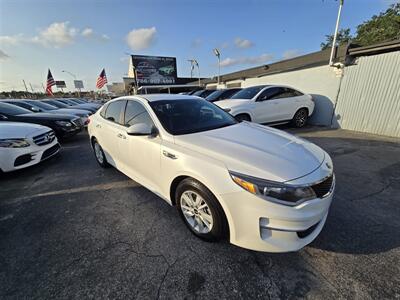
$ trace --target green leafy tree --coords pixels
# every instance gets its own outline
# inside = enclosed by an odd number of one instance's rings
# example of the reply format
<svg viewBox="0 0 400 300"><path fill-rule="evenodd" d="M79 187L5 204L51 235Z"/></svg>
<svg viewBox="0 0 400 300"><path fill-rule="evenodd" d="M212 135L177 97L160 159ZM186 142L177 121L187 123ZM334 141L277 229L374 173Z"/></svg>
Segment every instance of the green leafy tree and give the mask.
<svg viewBox="0 0 400 300"><path fill-rule="evenodd" d="M355 38L354 42L363 46L365 46L382 42L389 40L400 39L400 3L392 4L386 11L374 16L369 20L364 22L357 26L357 34Z"/></svg>
<svg viewBox="0 0 400 300"><path fill-rule="evenodd" d="M350 33L350 28L343 28L345 29L341 29L338 31L338 35L336 41L337 45L343 45L348 44L349 41L352 40L352 37ZM321 43L321 50L324 50L328 48L332 47L333 39L333 35L327 35L325 36L326 40L324 43Z"/></svg>

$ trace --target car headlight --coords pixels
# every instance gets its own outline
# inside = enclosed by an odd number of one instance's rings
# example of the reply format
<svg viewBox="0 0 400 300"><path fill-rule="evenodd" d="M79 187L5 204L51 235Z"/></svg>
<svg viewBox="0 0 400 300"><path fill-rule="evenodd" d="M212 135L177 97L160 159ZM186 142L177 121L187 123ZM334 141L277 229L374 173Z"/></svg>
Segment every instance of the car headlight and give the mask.
<svg viewBox="0 0 400 300"><path fill-rule="evenodd" d="M21 148L30 146L29 142L25 139L0 139L0 147L7 148Z"/></svg>
<svg viewBox="0 0 400 300"><path fill-rule="evenodd" d="M249 176L233 172L230 172L230 176L234 182L244 189L253 194L270 201L292 206L304 201L315 198L317 197L314 191L311 187L305 186L296 186L270 181Z"/></svg>
<svg viewBox="0 0 400 300"><path fill-rule="evenodd" d="M71 127L72 125L72 123L67 121L55 121L56 124L63 127Z"/></svg>

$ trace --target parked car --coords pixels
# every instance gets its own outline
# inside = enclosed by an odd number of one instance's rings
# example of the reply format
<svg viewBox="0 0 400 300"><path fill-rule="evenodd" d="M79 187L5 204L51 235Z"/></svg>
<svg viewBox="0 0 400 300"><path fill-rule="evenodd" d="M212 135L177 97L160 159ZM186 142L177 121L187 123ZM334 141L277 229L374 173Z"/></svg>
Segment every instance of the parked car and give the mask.
<svg viewBox="0 0 400 300"><path fill-rule="evenodd" d="M326 220L333 195L335 182L331 157L319 147L305 140L279 130L249 122L238 122L229 114L212 103L194 96L161 94L123 97L110 101L98 112L92 116L88 128L91 143L97 162L103 167L111 165L176 207L184 222L195 235L203 239L212 241L228 238L232 244L253 250L275 252L295 251L310 243L320 232Z"/></svg>
<svg viewBox="0 0 400 300"><path fill-rule="evenodd" d="M269 124L278 124L291 122L295 127L303 127L307 122L309 116L313 113L315 104L311 96L303 93L291 87L274 85L261 85L243 89L235 94L228 100L218 101L214 103L227 111L239 121L251 121L256 123Z"/></svg>
<svg viewBox="0 0 400 300"><path fill-rule="evenodd" d="M241 90L241 88L232 88L228 89L224 89L216 90L207 96L205 99L210 102L213 102L221 100L229 99L235 94Z"/></svg>
<svg viewBox="0 0 400 300"><path fill-rule="evenodd" d="M60 146L53 130L45 126L34 124L14 122L0 122L0 172L8 172L32 166L53 156L59 152Z"/></svg>
<svg viewBox="0 0 400 300"><path fill-rule="evenodd" d="M157 72L157 70L154 66L147 62L140 62L136 67L137 72L138 72L144 75L152 75L152 74Z"/></svg>
<svg viewBox="0 0 400 300"><path fill-rule="evenodd" d="M67 115L60 114L40 113L33 113L28 110L8 103L0 102L0 121L9 121L29 123L33 123L38 124L49 127L55 132L56 136L60 139L72 136L78 133L82 130L83 126L82 120L78 117Z"/></svg>
<svg viewBox="0 0 400 300"><path fill-rule="evenodd" d="M92 112L90 113L94 113L98 110L96 108L88 107L83 107L76 105L72 106L64 103L55 99L42 99L41 102L52 105L58 108L71 109L82 109ZM38 99L37 101L39 101Z"/></svg>
<svg viewBox="0 0 400 300"><path fill-rule="evenodd" d="M197 96L202 98L206 98L209 95L215 91L216 90L199 90L197 91L192 94L193 96Z"/></svg>
<svg viewBox="0 0 400 300"><path fill-rule="evenodd" d="M3 100L3 102L18 106L29 110L32 112L44 112L49 113L62 114L72 116L79 116L82 120L83 124L88 125L88 118L91 112L83 110L67 109L59 109L41 102L33 100L20 100L6 99L8 100Z"/></svg>
<svg viewBox="0 0 400 300"><path fill-rule="evenodd" d="M101 107L101 105L92 103L85 103L83 104L79 103L72 99L62 98L56 98L56 100L70 106L79 108L84 109L94 109L96 110Z"/></svg>

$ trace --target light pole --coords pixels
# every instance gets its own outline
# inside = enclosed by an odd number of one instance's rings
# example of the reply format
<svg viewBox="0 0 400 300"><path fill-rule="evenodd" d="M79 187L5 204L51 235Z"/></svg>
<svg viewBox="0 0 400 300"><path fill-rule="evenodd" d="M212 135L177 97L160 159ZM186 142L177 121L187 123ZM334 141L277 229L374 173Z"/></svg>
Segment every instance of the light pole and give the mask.
<svg viewBox="0 0 400 300"><path fill-rule="evenodd" d="M191 65L190 78L193 78L194 64L194 59L189 59L188 62L190 62Z"/></svg>
<svg viewBox="0 0 400 300"><path fill-rule="evenodd" d="M193 59L193 62L196 67L197 65L198 71L198 79L199 87L201 86L200 71L199 64L197 60L195 59Z"/></svg>
<svg viewBox="0 0 400 300"><path fill-rule="evenodd" d="M74 78L74 82L76 79L76 75L75 75L72 73L68 71L64 70L63 70L60 72L66 73L70 75ZM80 87L78 90L78 97L80 97ZM75 81L74 84L75 86Z"/></svg>
<svg viewBox="0 0 400 300"><path fill-rule="evenodd" d="M213 50L213 51L216 56L218 60L218 87L220 84L220 51L216 48L214 49Z"/></svg>
<svg viewBox="0 0 400 300"><path fill-rule="evenodd" d="M336 24L335 31L332 44L331 52L330 56L329 65L332 66L333 62L333 57L335 49L337 36L339 27L341 12L344 2L344 0L340 0L340 2L338 14Z"/></svg>

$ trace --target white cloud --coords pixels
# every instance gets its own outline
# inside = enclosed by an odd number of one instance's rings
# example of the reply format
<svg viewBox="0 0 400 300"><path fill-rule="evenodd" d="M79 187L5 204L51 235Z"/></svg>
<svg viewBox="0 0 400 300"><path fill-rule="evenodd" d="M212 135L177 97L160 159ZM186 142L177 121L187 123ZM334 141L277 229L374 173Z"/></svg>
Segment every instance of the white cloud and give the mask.
<svg viewBox="0 0 400 300"><path fill-rule="evenodd" d="M34 42L39 43L45 46L51 46L56 48L60 48L68 45L73 43L76 35L80 31L77 29L69 26L69 22L57 22L50 24L50 26L40 31L38 36L36 36L31 40Z"/></svg>
<svg viewBox="0 0 400 300"><path fill-rule="evenodd" d="M300 50L296 49L290 49L292 50L288 50L283 53L282 57L284 60L293 58L298 56L302 54Z"/></svg>
<svg viewBox="0 0 400 300"><path fill-rule="evenodd" d="M254 44L250 40L239 38L241 37L237 37L234 41L234 42L236 46L236 47L245 49L248 48L252 47Z"/></svg>
<svg viewBox="0 0 400 300"><path fill-rule="evenodd" d="M101 40L106 41L110 40L110 37L108 35L104 34L102 34L100 38Z"/></svg>
<svg viewBox="0 0 400 300"><path fill-rule="evenodd" d="M252 57L247 57L231 58L227 58L221 61L221 67L227 67L237 65L249 65L262 64L272 60L273 59L273 55L269 54L263 54L258 56Z"/></svg>
<svg viewBox="0 0 400 300"><path fill-rule="evenodd" d="M88 27L86 28L84 28L81 33L82 36L85 37L91 37L93 34L93 29Z"/></svg>
<svg viewBox="0 0 400 300"><path fill-rule="evenodd" d="M131 49L136 51L139 50L143 50L148 48L155 42L155 38L157 31L155 27L150 27L152 28L145 28L135 29L129 32L127 36L126 37L126 41L128 45Z"/></svg>
<svg viewBox="0 0 400 300"><path fill-rule="evenodd" d="M5 51L0 50L0 60L5 60L10 58L11 57L4 52Z"/></svg>
<svg viewBox="0 0 400 300"><path fill-rule="evenodd" d="M0 36L0 45L5 46L12 46L16 45L21 42L23 38L22 34L17 34L19 35L7 36Z"/></svg>

